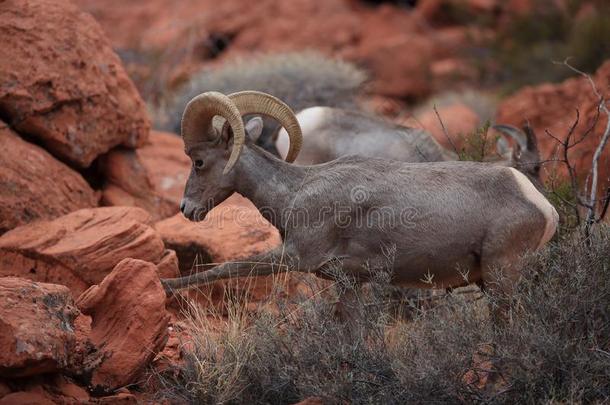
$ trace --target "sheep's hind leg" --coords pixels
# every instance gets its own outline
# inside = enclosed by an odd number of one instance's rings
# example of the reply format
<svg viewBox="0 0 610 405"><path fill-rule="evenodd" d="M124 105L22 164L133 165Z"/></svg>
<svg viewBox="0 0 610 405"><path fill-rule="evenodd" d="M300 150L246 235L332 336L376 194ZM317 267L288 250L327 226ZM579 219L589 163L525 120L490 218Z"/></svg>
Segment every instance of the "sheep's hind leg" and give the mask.
<svg viewBox="0 0 610 405"><path fill-rule="evenodd" d="M252 256L241 260L224 263L214 267L212 269L194 274L189 276L171 279L163 279L161 282L167 292L180 289L189 288L210 283L219 280L239 277L256 276L261 276L285 272L295 268L294 262L290 254L280 247L266 253Z"/></svg>

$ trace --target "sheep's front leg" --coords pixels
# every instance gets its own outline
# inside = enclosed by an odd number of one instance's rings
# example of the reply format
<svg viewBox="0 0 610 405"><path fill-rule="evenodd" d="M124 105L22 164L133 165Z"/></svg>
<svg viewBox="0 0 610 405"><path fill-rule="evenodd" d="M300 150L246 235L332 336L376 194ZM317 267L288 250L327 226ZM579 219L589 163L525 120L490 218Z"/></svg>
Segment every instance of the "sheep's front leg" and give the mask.
<svg viewBox="0 0 610 405"><path fill-rule="evenodd" d="M330 259L318 266L315 273L319 276L332 279L337 282L338 298L334 312L338 319L347 324L352 332L359 332L359 327L363 315L362 311L361 295L361 284L371 279L371 270L358 259L347 256L339 256Z"/></svg>
<svg viewBox="0 0 610 405"><path fill-rule="evenodd" d="M183 277L170 279L163 279L161 282L167 292L207 284L219 280L239 277L254 276L263 276L272 274L285 272L294 269L294 256L287 252L282 246L271 251L262 254L256 255L237 261L226 262L206 271Z"/></svg>

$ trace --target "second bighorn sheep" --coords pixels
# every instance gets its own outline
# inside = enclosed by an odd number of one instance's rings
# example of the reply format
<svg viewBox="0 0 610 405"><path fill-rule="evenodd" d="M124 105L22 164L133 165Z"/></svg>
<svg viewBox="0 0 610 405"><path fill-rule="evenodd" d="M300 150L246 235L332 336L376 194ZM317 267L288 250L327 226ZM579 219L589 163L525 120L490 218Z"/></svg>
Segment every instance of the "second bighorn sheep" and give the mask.
<svg viewBox="0 0 610 405"><path fill-rule="evenodd" d="M196 96L186 107L181 124L186 153L193 163L181 206L184 215L194 221L203 219L209 210L236 192L248 198L279 231L283 239L282 247L240 261L223 263L209 270L186 277L162 280L166 289L178 289L232 277L262 275L291 270L327 276L330 268L339 269L361 281L367 281L377 269L391 270L393 283L407 286L446 288L464 285L463 271L468 271L470 281L504 288L511 283L496 283L494 267L502 267L509 281L518 276L515 264L523 252L536 250L547 243L556 230L558 219L555 209L524 175L514 168L471 162L410 163L355 156L346 156L320 165L304 166L292 164L299 152L302 141L299 123L289 107L270 95L254 92L241 92L227 96L213 91ZM253 144L252 138L262 131L262 120L253 118L244 126L242 115L259 114L275 118L288 132L291 142L285 162ZM215 116L224 117L224 125Z"/></svg>
<svg viewBox="0 0 610 405"><path fill-rule="evenodd" d="M420 129L402 126L361 111L319 106L304 109L295 115L302 128L304 145L296 161L299 164L315 164L327 162L345 155L357 155L410 162L431 162L460 160L455 151L443 149L429 133ZM490 156L488 161L495 164L517 168L537 185L539 181L540 161L535 135L528 129L524 132L507 125L494 125L493 129L514 140L515 147L511 148L504 137L499 138L497 144L498 156ZM276 155L285 159L289 143L285 129L278 129L275 134L264 133L255 143Z"/></svg>

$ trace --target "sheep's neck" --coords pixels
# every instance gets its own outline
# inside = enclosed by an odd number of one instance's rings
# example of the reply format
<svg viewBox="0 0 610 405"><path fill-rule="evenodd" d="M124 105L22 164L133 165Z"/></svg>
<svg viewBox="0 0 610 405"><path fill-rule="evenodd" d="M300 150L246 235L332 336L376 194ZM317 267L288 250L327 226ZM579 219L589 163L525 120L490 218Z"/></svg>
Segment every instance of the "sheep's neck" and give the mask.
<svg viewBox="0 0 610 405"><path fill-rule="evenodd" d="M286 214L288 209L292 208L295 197L300 189L306 176L307 168L286 163L278 159L258 148L246 144L235 167L236 184L235 191L247 198L258 208L262 215L278 229L283 236L285 230L281 220Z"/></svg>

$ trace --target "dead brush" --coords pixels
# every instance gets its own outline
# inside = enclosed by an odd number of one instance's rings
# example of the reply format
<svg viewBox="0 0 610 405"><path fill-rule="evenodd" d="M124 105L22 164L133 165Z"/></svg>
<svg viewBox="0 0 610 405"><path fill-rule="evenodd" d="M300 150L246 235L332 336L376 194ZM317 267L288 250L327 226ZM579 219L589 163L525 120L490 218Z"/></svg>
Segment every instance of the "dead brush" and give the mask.
<svg viewBox="0 0 610 405"><path fill-rule="evenodd" d="M472 294L442 294L428 307L418 307L412 311L412 321L397 319L388 312L387 297L383 277L368 288L355 289L360 316L358 333L354 333L333 315L336 290L355 287L347 280L341 284L312 285L309 278L297 294L289 296L278 291L268 299L274 306L263 304L250 311L231 300L225 317L214 310L192 306L185 315L188 334L193 339L183 346L185 362L178 372L159 377L163 382L162 398L191 403L292 403L311 396L319 396L329 403L464 403L511 403L604 402L610 399L610 227L600 224L589 237L590 247L580 232L526 258L521 266L522 278L511 296L485 296L485 300L474 300ZM494 304L501 300L509 301L509 323L493 327L487 311L487 300Z"/></svg>

